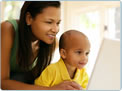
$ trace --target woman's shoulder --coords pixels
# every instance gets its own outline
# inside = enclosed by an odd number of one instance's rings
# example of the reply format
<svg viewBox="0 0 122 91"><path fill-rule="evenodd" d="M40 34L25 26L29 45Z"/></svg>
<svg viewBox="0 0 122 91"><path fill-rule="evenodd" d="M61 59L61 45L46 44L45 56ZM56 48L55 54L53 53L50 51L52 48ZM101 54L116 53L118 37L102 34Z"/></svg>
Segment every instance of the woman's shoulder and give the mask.
<svg viewBox="0 0 122 91"><path fill-rule="evenodd" d="M1 26L2 30L7 31L11 32L9 31L13 32L12 31L14 32L15 30L15 26L18 26L18 20L5 20L7 21L3 21L1 24Z"/></svg>
<svg viewBox="0 0 122 91"><path fill-rule="evenodd" d="M14 38L14 37L16 33L17 30L18 32L18 21L16 20L5 20L7 21L3 21L1 24L1 33L4 35L10 36Z"/></svg>
<svg viewBox="0 0 122 91"><path fill-rule="evenodd" d="M15 31L16 31L13 24L7 21L5 21L1 23L1 32L2 40L4 41L8 41L7 45L8 44L9 46L9 42L11 45L11 42L12 44L15 37L15 33L16 35Z"/></svg>
<svg viewBox="0 0 122 91"><path fill-rule="evenodd" d="M6 21L5 21L1 23L1 31L3 34L12 33L14 32L14 28L12 24L10 22Z"/></svg>
<svg viewBox="0 0 122 91"><path fill-rule="evenodd" d="M2 29L3 28L7 28L11 29L13 26L10 22L6 21L3 21L1 24Z"/></svg>

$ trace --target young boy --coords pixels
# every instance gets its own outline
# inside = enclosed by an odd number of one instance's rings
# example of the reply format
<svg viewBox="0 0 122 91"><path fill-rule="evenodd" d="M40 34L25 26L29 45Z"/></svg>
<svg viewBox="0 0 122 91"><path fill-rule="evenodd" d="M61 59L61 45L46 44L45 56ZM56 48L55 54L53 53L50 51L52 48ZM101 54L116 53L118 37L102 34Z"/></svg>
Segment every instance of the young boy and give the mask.
<svg viewBox="0 0 122 91"><path fill-rule="evenodd" d="M35 81L35 84L38 85L45 86L49 86L47 87L53 86L60 83L61 82L65 80L68 80L77 82L82 88L82 89L86 89L88 82L88 76L85 70L84 66L87 64L88 60L88 55L90 51L90 44L88 38L82 33L78 31L74 30L71 30L64 32L60 38L59 45L59 49L61 58L60 59L57 63L51 64L47 67Z"/></svg>

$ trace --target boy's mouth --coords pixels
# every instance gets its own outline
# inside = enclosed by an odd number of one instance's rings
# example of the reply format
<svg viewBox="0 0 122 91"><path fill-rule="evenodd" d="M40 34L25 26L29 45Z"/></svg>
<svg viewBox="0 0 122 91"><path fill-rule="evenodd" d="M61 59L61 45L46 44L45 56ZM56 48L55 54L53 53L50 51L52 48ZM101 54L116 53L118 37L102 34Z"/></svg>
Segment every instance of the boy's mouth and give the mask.
<svg viewBox="0 0 122 91"><path fill-rule="evenodd" d="M80 65L85 66L86 64L87 63L81 62L79 62Z"/></svg>

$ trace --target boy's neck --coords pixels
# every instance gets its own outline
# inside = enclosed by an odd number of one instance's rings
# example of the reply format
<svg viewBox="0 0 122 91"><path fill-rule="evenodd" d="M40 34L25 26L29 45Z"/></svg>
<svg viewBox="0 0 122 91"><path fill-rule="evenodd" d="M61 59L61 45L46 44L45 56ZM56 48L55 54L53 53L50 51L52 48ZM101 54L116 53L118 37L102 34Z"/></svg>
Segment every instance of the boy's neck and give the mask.
<svg viewBox="0 0 122 91"><path fill-rule="evenodd" d="M73 79L76 72L76 68L71 66L72 65L70 65L66 63L65 64L69 74L70 78Z"/></svg>

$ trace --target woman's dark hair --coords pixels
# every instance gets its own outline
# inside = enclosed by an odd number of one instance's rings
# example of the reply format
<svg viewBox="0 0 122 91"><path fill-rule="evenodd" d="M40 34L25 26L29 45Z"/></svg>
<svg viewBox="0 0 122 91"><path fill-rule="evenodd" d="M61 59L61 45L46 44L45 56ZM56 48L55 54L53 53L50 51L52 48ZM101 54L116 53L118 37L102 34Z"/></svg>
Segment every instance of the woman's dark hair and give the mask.
<svg viewBox="0 0 122 91"><path fill-rule="evenodd" d="M38 14L43 12L43 9L48 7L50 6L58 8L60 8L60 2L58 1L26 1L23 6L21 10L20 18L19 22L18 31L19 38L18 47L17 62L20 68L21 68L25 71L28 71L30 66L33 65L33 62L30 62L31 59L33 55L31 43L32 39L31 32L32 32L30 27L27 25L26 20L26 13L29 12L31 14L32 18L35 18ZM36 78L43 70L46 66L50 64L52 57L55 47L55 41L51 44L47 44L40 40L39 45L39 52L38 52L36 64L32 70L33 75L34 73L34 78ZM30 29L29 31L27 30Z"/></svg>

